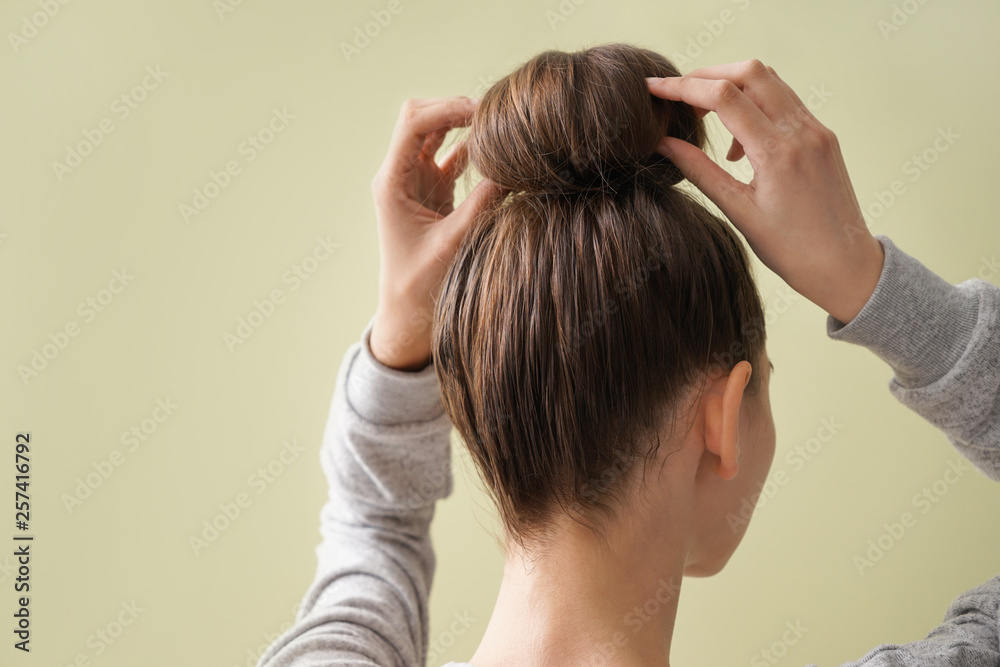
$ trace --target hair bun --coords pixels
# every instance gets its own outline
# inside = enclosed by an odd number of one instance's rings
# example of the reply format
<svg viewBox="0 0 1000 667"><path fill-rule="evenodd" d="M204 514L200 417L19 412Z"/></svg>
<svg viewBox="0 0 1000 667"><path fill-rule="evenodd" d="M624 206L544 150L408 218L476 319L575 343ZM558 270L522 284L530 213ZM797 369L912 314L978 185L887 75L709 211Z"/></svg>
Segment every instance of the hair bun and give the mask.
<svg viewBox="0 0 1000 667"><path fill-rule="evenodd" d="M663 135L677 136L702 148L705 141L704 125L690 105L661 99L648 92L646 76L676 76L680 74L666 58L652 51L625 44L607 44L575 53L545 51L493 85L483 96L473 117L468 147L470 159L483 176L514 192L576 195L642 187L669 187L684 179L682 173L655 149Z"/></svg>

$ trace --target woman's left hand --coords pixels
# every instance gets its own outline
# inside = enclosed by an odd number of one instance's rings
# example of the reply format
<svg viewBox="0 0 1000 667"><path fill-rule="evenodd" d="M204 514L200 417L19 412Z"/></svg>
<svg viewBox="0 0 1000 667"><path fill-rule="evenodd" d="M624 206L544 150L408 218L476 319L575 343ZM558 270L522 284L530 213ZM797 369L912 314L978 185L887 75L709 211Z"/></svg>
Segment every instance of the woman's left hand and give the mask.
<svg viewBox="0 0 1000 667"><path fill-rule="evenodd" d="M465 142L458 143L437 165L434 158L450 129L469 125L477 105L466 96L432 99L410 99L403 104L386 158L371 183L376 213L380 252L379 297L369 342L372 353L381 364L401 370L414 371L424 368L431 359L431 327L435 303L444 276L479 206L500 190L485 178L456 209L454 205L454 184L469 163Z"/></svg>

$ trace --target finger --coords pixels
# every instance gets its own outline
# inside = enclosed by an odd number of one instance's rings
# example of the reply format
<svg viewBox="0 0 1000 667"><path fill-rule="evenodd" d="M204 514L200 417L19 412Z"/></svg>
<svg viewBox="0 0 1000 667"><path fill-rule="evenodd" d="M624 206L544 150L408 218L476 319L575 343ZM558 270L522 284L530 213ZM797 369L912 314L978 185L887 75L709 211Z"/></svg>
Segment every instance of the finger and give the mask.
<svg viewBox="0 0 1000 667"><path fill-rule="evenodd" d="M509 191L490 179L483 178L455 210L446 219L441 221L443 226L441 232L446 246L451 253L456 249L479 212L485 207L490 206L507 195Z"/></svg>
<svg viewBox="0 0 1000 667"><path fill-rule="evenodd" d="M767 66L757 59L734 63L702 67L687 74L689 77L718 80L723 79L731 81L740 87L745 92L751 91L773 111L780 113L794 103L795 94L789 95L791 89L778 78L773 68Z"/></svg>
<svg viewBox="0 0 1000 667"><path fill-rule="evenodd" d="M792 99L796 104L800 111L812 117L811 111L808 107L795 92L773 69L769 67L769 70L774 78L778 83L786 92L790 99Z"/></svg>
<svg viewBox="0 0 1000 667"><path fill-rule="evenodd" d="M454 181L466 169L469 159L468 147L466 141L462 141L452 147L442 160L439 166L442 171L445 178L449 180Z"/></svg>
<svg viewBox="0 0 1000 667"><path fill-rule="evenodd" d="M446 133L449 129L468 125L476 108L468 97L453 97L430 100L409 100L403 106L392 137L386 160L386 166L390 173L407 172L420 157L429 134L442 130Z"/></svg>
<svg viewBox="0 0 1000 667"><path fill-rule="evenodd" d="M663 94L659 94L656 85L661 79L658 77L646 77L646 81L650 91L651 95L662 98L667 99ZM702 119L709 111L709 109L701 108L694 105L690 105L695 111L697 118ZM676 79L681 77L672 77Z"/></svg>
<svg viewBox="0 0 1000 667"><path fill-rule="evenodd" d="M779 139L777 128L755 103L731 81L690 78L686 77L666 77L650 85L651 92L666 99L682 101L697 107L715 111L724 125L748 154L763 154L767 152L765 147L773 145Z"/></svg>
<svg viewBox="0 0 1000 667"><path fill-rule="evenodd" d="M433 162L437 153L443 144L449 128L442 128L430 132L426 137L420 155L420 159L430 162Z"/></svg>
<svg viewBox="0 0 1000 667"><path fill-rule="evenodd" d="M686 178L714 202L735 225L739 221L753 219L746 214L751 202L748 193L748 187L734 178L700 149L686 141L672 137L664 137L657 150L673 162Z"/></svg>
<svg viewBox="0 0 1000 667"><path fill-rule="evenodd" d="M783 121L788 124L797 127L812 114L794 91L776 72L773 68L765 65L758 60L749 60L742 62L704 67L690 72L687 76L710 79L724 79L732 81L736 84L778 125Z"/></svg>
<svg viewBox="0 0 1000 667"><path fill-rule="evenodd" d="M773 69L765 65L759 60L754 59L741 62L709 66L697 69L687 74L684 78L692 78L730 81L743 91L763 112L773 122L780 118L787 118L791 114L797 115L802 105L798 98L784 82L779 79Z"/></svg>
<svg viewBox="0 0 1000 667"><path fill-rule="evenodd" d="M726 79L738 84L743 85L755 79L763 79L768 73L769 68L756 58L732 63L705 66L691 71L683 76L687 77L717 79Z"/></svg>

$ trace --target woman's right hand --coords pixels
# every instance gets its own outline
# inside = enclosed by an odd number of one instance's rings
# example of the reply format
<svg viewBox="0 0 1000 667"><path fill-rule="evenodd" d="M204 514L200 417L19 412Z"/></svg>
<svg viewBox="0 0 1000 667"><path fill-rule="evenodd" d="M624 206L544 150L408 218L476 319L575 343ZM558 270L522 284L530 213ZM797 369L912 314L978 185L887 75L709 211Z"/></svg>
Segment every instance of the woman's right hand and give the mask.
<svg viewBox="0 0 1000 667"><path fill-rule="evenodd" d="M758 258L793 288L840 321L847 324L868 301L882 273L883 249L867 228L834 133L820 123L785 82L757 59L744 62L703 68L680 77L648 78L650 93L664 99L682 101L696 107L702 115L713 110L735 138L727 158L734 161L746 154L755 176L747 185L737 180L694 145L676 138L664 137L657 150L671 160L694 185L707 195L743 234Z"/></svg>

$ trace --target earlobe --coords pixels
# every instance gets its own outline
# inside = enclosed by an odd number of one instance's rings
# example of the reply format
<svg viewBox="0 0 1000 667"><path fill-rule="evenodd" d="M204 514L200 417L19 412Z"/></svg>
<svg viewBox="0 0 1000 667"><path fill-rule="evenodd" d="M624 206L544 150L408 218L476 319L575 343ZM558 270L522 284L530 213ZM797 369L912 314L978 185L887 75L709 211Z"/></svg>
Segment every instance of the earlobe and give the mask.
<svg viewBox="0 0 1000 667"><path fill-rule="evenodd" d="M751 376L752 369L748 361L740 361L733 368L729 375L716 381L718 389L707 392L705 398L705 435L707 448L719 458L718 473L721 478L728 481L734 478L738 472L739 435L740 408L745 389Z"/></svg>

